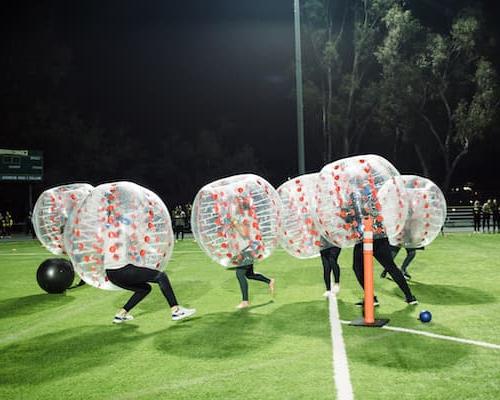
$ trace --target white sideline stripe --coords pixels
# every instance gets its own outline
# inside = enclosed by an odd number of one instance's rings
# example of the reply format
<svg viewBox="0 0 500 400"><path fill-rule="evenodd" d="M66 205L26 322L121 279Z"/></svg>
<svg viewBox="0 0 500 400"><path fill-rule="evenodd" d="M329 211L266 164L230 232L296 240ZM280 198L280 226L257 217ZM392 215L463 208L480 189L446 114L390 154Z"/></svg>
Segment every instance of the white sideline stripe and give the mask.
<svg viewBox="0 0 500 400"><path fill-rule="evenodd" d="M411 329L398 327L394 327L386 325L382 327L384 329L399 332L414 334L425 336L437 339L446 340L465 344L474 345L486 348L492 348L490 349L500 350L500 345L481 341L460 338L449 336L444 335L436 334L429 332ZM341 324L350 324L350 321L341 320Z"/></svg>
<svg viewBox="0 0 500 400"><path fill-rule="evenodd" d="M333 362L334 380L337 392L337 400L354 400L345 346L342 334L342 330L337 303L337 299L335 295L331 295L329 298L329 311L331 331L333 356Z"/></svg>

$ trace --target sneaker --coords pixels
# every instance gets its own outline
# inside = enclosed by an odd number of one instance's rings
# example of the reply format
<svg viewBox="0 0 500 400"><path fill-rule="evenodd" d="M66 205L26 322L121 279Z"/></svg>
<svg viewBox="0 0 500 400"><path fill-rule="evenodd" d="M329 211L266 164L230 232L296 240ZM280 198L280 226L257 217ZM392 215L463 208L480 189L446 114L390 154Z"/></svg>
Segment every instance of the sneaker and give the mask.
<svg viewBox="0 0 500 400"><path fill-rule="evenodd" d="M403 275L406 280L411 280L411 275L406 272L403 272Z"/></svg>
<svg viewBox="0 0 500 400"><path fill-rule="evenodd" d="M237 306L236 307L236 308L241 309L248 308L250 305L251 304L247 301L243 301Z"/></svg>
<svg viewBox="0 0 500 400"><path fill-rule="evenodd" d="M387 271L385 270L380 274L380 278L382 278L382 279L386 278L387 275Z"/></svg>
<svg viewBox="0 0 500 400"><path fill-rule="evenodd" d="M331 296L332 292L327 290L327 292L326 290L323 294L323 297L327 298Z"/></svg>
<svg viewBox="0 0 500 400"><path fill-rule="evenodd" d="M119 324L135 319L134 318L132 315L128 314L124 315L115 315L113 320L112 323Z"/></svg>
<svg viewBox="0 0 500 400"><path fill-rule="evenodd" d="M172 312L172 320L175 321L181 320L188 317L193 315L196 313L196 309L191 309L185 308L181 306L178 306L176 311Z"/></svg>
<svg viewBox="0 0 500 400"><path fill-rule="evenodd" d="M337 294L339 293L340 289L340 285L338 283L334 283L334 284L331 289L331 293L336 295Z"/></svg>
<svg viewBox="0 0 500 400"><path fill-rule="evenodd" d="M356 303L354 304L359 307L364 307L364 300L362 300ZM374 305L375 307L379 306L379 304L378 300L376 296L374 296Z"/></svg>
<svg viewBox="0 0 500 400"><path fill-rule="evenodd" d="M416 298L414 297L416 296L411 296L411 297L406 299L406 302L410 305L418 305L418 302Z"/></svg>

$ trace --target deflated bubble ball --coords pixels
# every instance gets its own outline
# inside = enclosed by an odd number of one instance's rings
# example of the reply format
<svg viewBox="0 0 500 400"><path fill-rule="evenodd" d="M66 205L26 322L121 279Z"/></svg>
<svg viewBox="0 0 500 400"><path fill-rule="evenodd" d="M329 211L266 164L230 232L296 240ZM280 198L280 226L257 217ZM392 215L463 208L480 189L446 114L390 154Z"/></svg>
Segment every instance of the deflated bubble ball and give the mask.
<svg viewBox="0 0 500 400"><path fill-rule="evenodd" d="M156 194L143 187L130 182L116 182L97 186L81 203L68 222L64 237L64 243L76 271L85 282L99 288L113 290L119 289L108 280L105 270L118 268L131 264L160 271L169 259L173 249L173 233L170 216L166 206Z"/></svg>
<svg viewBox="0 0 500 400"><path fill-rule="evenodd" d="M444 195L437 185L428 179L422 177L411 175L401 175L398 179L402 181L406 190L409 205L405 224L402 231L394 237L389 239L392 245L408 248L417 248L429 245L438 235L445 221L447 209L446 201Z"/></svg>
<svg viewBox="0 0 500 400"><path fill-rule="evenodd" d="M365 155L342 159L327 165L320 171L315 196L316 209L314 215L321 229L320 233L332 243L340 247L350 247L361 241L363 233L362 221L364 216L369 216L373 218L374 239L393 236L401 231L405 222L407 211L406 193L401 182L395 179L399 174L396 168L388 161L378 155Z"/></svg>
<svg viewBox="0 0 500 400"><path fill-rule="evenodd" d="M278 193L266 180L258 176L250 174L233 176L215 181L203 187L196 196L193 205L191 219L193 233L197 242L210 258L224 267L236 267L251 264L264 259L270 255L278 243L281 226L281 203Z"/></svg>
<svg viewBox="0 0 500 400"><path fill-rule="evenodd" d="M317 173L299 176L291 179L279 186L277 190L282 202L282 234L280 238L280 245L291 255L298 258L310 258L319 256L325 242L321 237L318 226L314 221L313 215L314 205L314 193L318 177Z"/></svg>
<svg viewBox="0 0 500 400"><path fill-rule="evenodd" d="M432 317L432 315L430 311L425 310L421 312L420 312L419 316L419 320L424 323L427 323L431 321Z"/></svg>
<svg viewBox="0 0 500 400"><path fill-rule="evenodd" d="M32 217L33 228L38 239L52 254L61 254L65 253L63 238L63 234L67 220L80 201L84 199L94 187L83 182L55 187L45 191L40 195L35 205Z"/></svg>
<svg viewBox="0 0 500 400"><path fill-rule="evenodd" d="M71 263L67 260L59 258L46 259L39 267L37 271L37 282L42 289L48 293L62 293L71 286L74 278L74 271Z"/></svg>

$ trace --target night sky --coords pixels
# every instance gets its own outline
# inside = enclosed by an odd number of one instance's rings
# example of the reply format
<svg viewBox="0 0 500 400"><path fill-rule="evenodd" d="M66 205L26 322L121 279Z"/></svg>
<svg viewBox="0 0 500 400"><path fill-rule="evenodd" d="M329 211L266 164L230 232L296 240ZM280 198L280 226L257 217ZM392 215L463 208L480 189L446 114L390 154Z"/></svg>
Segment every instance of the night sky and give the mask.
<svg viewBox="0 0 500 400"><path fill-rule="evenodd" d="M70 50L69 68L58 93L64 101L85 118L96 120L107 129L123 128L147 149L166 136L177 133L190 140L201 130L217 129L224 124L231 124L231 136L225 138L238 146L248 144L253 147L264 177L277 186L288 177L297 175L296 119L293 64L294 51L293 0L284 0L96 1L46 1L36 2L16 1L3 10L3 54L7 57L9 39L18 35L30 35L29 25L47 22L53 27L54 39ZM454 183L461 184L470 181L487 190L498 190L500 169L496 160L500 152L498 129L494 129L483 143L474 148L457 171ZM461 2L426 0L414 3L414 11L424 22L436 26L447 23L452 8ZM496 20L499 11L494 1L473 1L485 7L491 40L498 40L499 36ZM321 156L308 146L308 136L317 133L306 131L306 171L313 172L322 167ZM12 195L25 197L26 188L16 184L3 185ZM16 138L1 138L0 147L25 148L25 143L16 143ZM64 156L56 160L43 148L47 155L46 168L57 166L64 168ZM191 187L189 195L184 194L166 203L190 201L200 187ZM148 186L154 190L177 197L158 185L148 182ZM372 144L365 152L384 153L384 149ZM410 167L395 165L404 173L417 173L421 171L403 170ZM93 175L90 183L98 184L103 181ZM42 183L34 189L39 192L47 187ZM494 62L499 65L499 54L493 54ZM120 152L119 138L113 151ZM158 169L162 168L162 160L158 159ZM7 107L2 113L14 112ZM76 149L60 149L68 153Z"/></svg>

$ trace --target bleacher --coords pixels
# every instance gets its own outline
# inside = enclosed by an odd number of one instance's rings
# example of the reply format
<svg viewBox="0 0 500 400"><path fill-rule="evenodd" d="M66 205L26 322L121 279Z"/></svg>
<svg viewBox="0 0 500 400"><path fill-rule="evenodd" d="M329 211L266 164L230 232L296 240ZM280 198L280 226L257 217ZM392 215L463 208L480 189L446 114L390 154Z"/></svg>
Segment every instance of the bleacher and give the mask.
<svg viewBox="0 0 500 400"><path fill-rule="evenodd" d="M473 231L474 224L473 223L473 207L460 205L461 206L447 206L447 216L445 222L444 228L444 232L457 231Z"/></svg>

